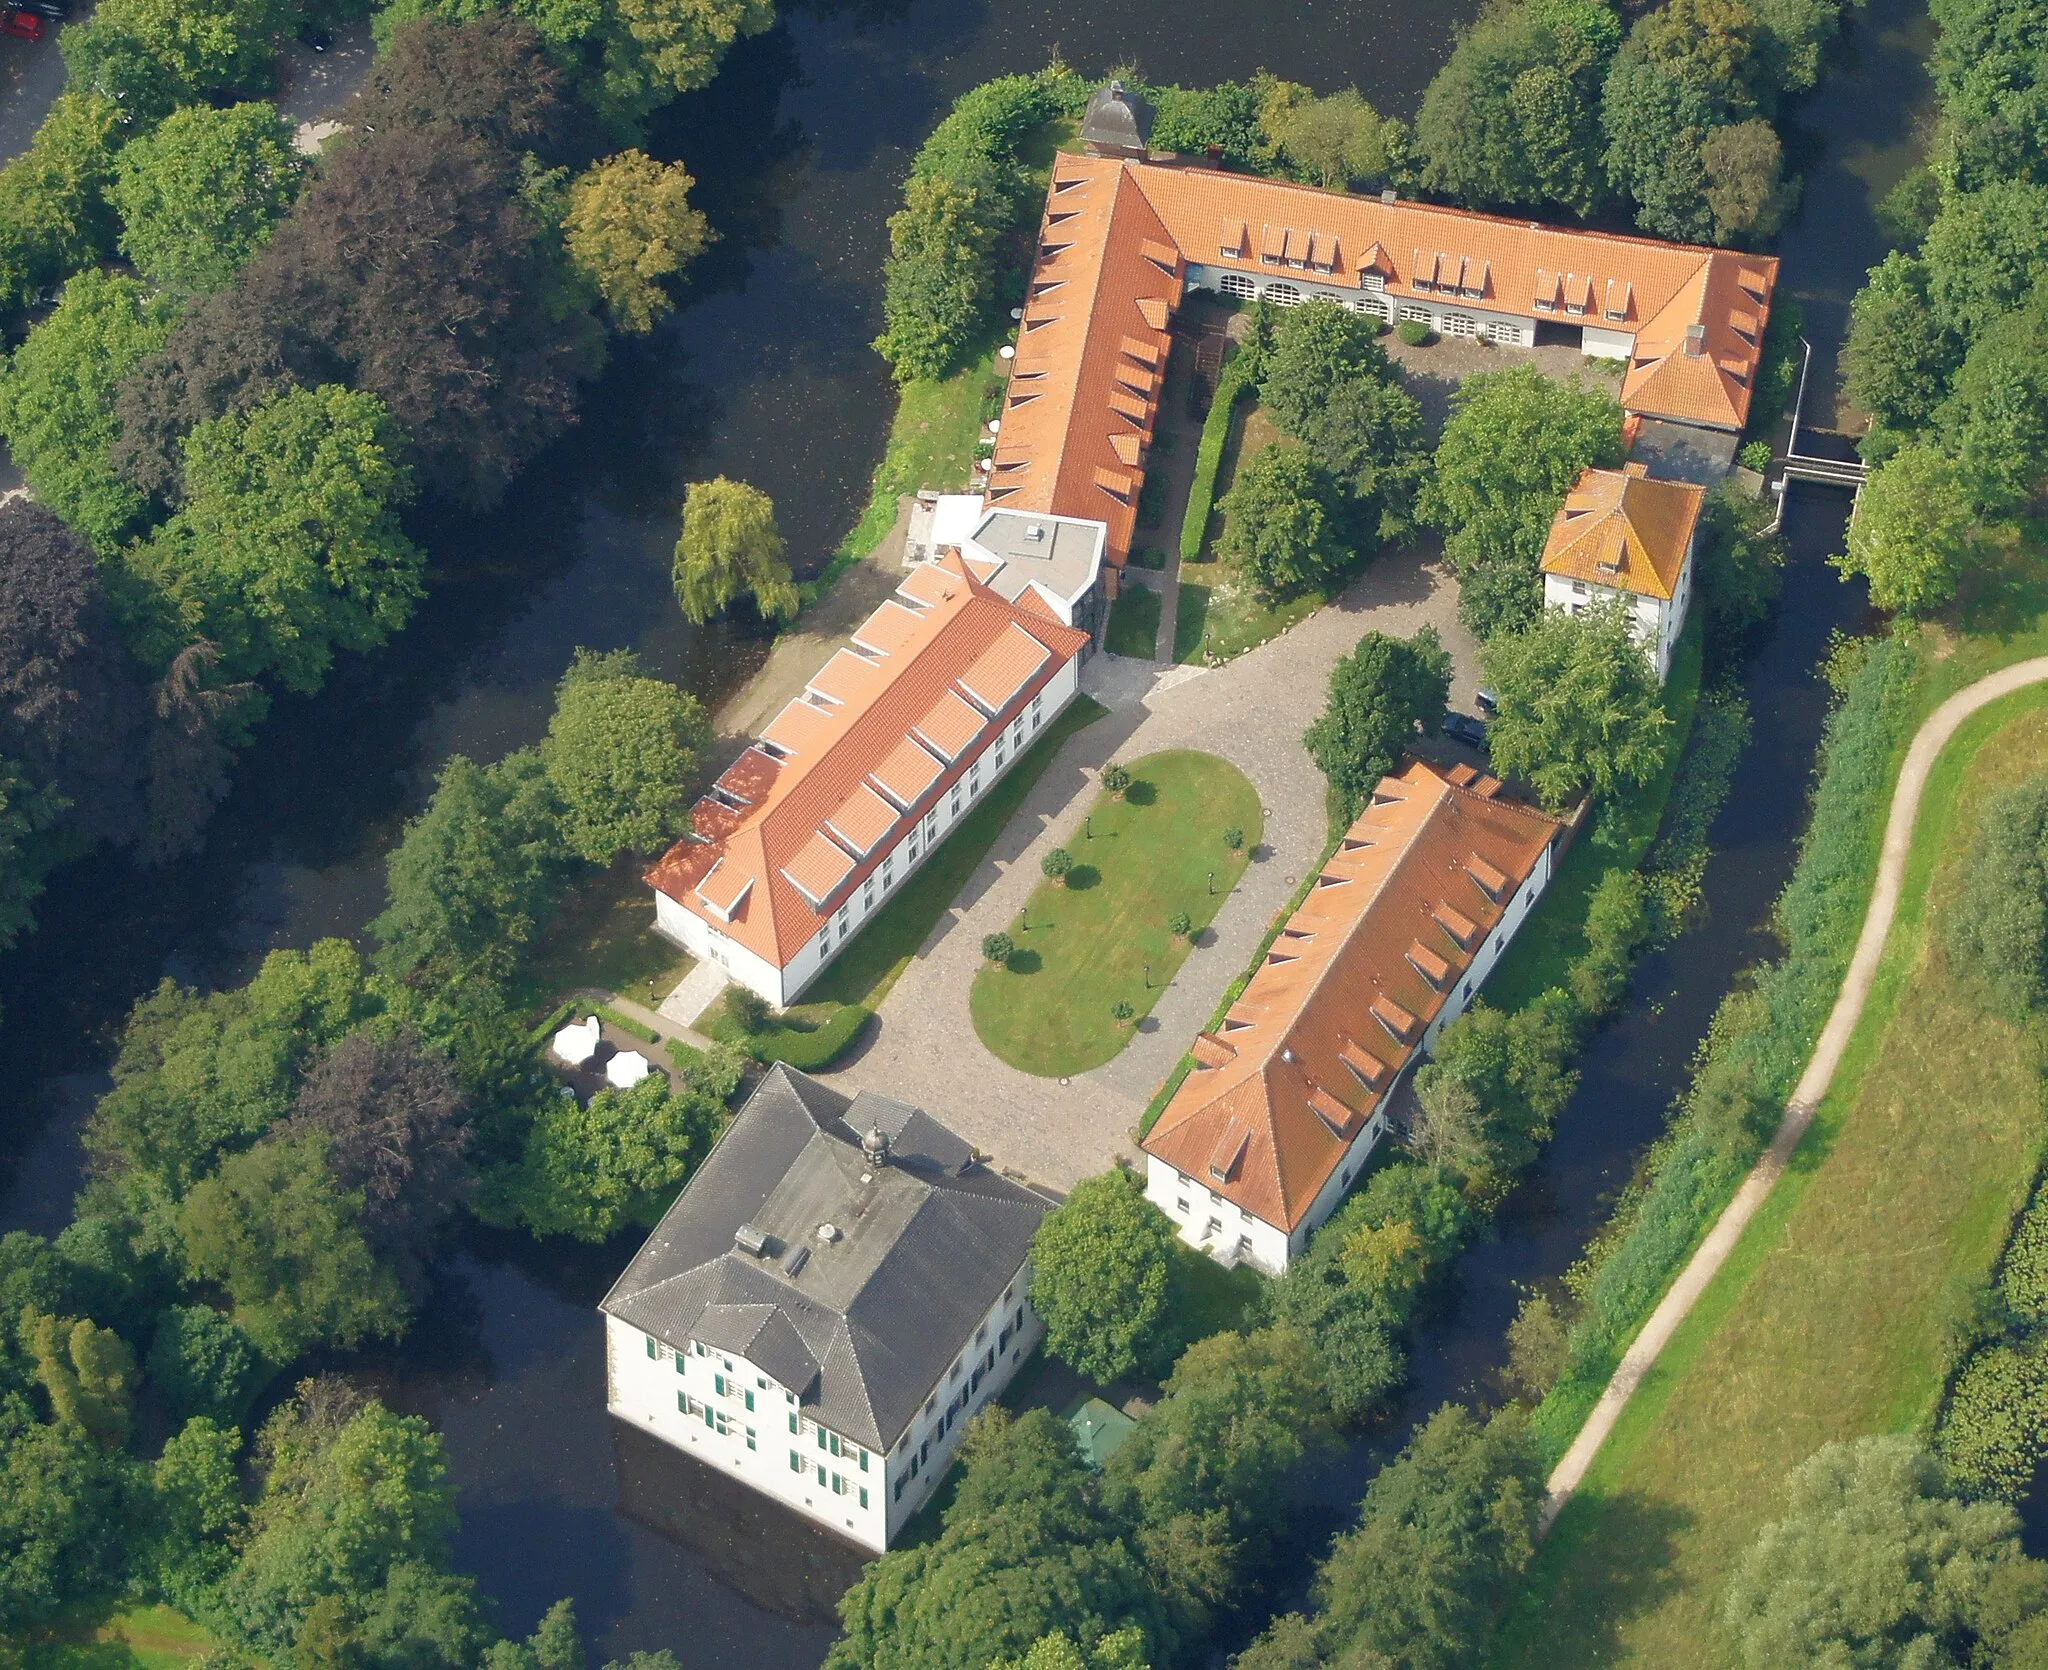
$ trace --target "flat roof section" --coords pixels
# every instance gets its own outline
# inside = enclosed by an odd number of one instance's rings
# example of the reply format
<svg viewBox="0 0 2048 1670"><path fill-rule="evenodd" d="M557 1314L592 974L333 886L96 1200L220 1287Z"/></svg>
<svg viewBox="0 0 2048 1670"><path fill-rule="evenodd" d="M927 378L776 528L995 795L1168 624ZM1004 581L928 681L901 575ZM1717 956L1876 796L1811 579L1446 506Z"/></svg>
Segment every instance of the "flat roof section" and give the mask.
<svg viewBox="0 0 2048 1670"><path fill-rule="evenodd" d="M974 543L1003 560L1003 567L990 582L992 589L1013 602L1032 583L1070 605L1095 585L1104 549L1106 529L1102 523L1000 508L991 511L974 532Z"/></svg>

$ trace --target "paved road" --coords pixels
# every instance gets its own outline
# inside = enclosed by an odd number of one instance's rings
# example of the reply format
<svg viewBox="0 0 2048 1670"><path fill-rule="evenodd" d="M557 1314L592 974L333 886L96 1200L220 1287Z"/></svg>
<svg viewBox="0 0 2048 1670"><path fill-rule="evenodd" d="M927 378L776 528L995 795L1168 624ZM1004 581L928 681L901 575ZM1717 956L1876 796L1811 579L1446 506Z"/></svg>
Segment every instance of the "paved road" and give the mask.
<svg viewBox="0 0 2048 1670"><path fill-rule="evenodd" d="M1171 668L1102 654L1089 663L1083 684L1111 713L1069 740L883 1005L870 1043L831 1079L847 1088L868 1087L923 1106L1015 1174L1059 1191L1135 1152L1134 1128L1150 1096L1180 1058L1325 843L1325 783L1302 749L1299 737L1324 702L1329 669L1368 629L1406 635L1434 623L1455 658L1454 705L1470 708L1476 674L1475 647L1456 619L1456 585L1443 567L1411 548L1385 554L1333 605L1221 669ZM967 998L985 933L1006 929L1040 877L1039 859L1053 844L1078 844L1081 819L1097 792L1101 765L1180 746L1204 749L1230 759L1257 786L1265 812L1264 847L1128 1047L1115 1061L1064 1083L1028 1075L998 1060L978 1041Z"/></svg>
<svg viewBox="0 0 2048 1670"><path fill-rule="evenodd" d="M39 44L0 36L0 162L8 161L24 152L64 84L66 71L56 43L62 26L53 26ZM82 8L74 15L81 20L90 14L90 8Z"/></svg>
<svg viewBox="0 0 2048 1670"><path fill-rule="evenodd" d="M1542 1523L1546 1529L1578 1488L1599 1449L1634 1392L1715 1274L1782 1174L1824 1096L1861 1017L1896 911L1919 805L1929 773L1945 745L1969 716L2011 692L2048 680L2048 658L2034 658L1988 676L1943 702L1915 736L1894 791L1873 895L1845 980L1807 1068L1797 1085L1773 1141L1625 1355L1589 1419L1549 1479Z"/></svg>

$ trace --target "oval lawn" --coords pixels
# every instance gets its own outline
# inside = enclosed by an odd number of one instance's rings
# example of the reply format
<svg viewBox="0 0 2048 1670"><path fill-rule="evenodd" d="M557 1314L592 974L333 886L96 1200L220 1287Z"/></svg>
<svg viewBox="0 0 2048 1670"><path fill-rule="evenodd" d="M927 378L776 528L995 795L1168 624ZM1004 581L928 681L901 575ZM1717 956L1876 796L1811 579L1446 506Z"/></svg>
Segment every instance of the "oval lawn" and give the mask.
<svg viewBox="0 0 2048 1670"><path fill-rule="evenodd" d="M1185 911L1197 936L1215 917L1263 836L1258 792L1242 773L1221 758L1197 751L1175 749L1127 762L1133 783L1121 799L1103 791L1067 841L1074 865L1064 881L1044 880L1008 930L1016 948L1005 966L983 965L971 990L971 1014L980 1039L1001 1059L1034 1075L1054 1077L1085 1072L1117 1056L1190 952L1190 940L1171 932L1172 917ZM1225 839L1232 828L1243 833L1234 851ZM1130 1017L1116 1018L1118 1003L1130 1005Z"/></svg>

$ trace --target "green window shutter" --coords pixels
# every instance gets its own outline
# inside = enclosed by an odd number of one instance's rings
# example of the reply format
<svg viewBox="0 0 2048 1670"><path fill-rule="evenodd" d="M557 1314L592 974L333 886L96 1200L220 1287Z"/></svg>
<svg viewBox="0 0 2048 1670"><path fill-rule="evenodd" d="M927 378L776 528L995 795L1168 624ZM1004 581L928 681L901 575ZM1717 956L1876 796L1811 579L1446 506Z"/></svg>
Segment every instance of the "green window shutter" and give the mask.
<svg viewBox="0 0 2048 1670"><path fill-rule="evenodd" d="M749 1389L744 1391L744 1407L751 1412L755 1407L755 1399L753 1390Z"/></svg>
<svg viewBox="0 0 2048 1670"><path fill-rule="evenodd" d="M869 1455L862 1447L857 1451L860 1471L868 1471Z"/></svg>
<svg viewBox="0 0 2048 1670"><path fill-rule="evenodd" d="M726 1395L726 1383L722 1374L714 1374L714 1389L717 1395L722 1396Z"/></svg>
<svg viewBox="0 0 2048 1670"><path fill-rule="evenodd" d="M788 1416L790 1433L795 1434L799 1432L799 1417L793 1409Z"/></svg>
<svg viewBox="0 0 2048 1670"><path fill-rule="evenodd" d="M659 1360L659 1345L654 1336L648 1335L645 1340L646 1354L649 1359Z"/></svg>
<svg viewBox="0 0 2048 1670"><path fill-rule="evenodd" d="M679 1351L674 1355L674 1364L676 1372L680 1375L686 1373L686 1353Z"/></svg>
<svg viewBox="0 0 2048 1670"><path fill-rule="evenodd" d="M818 1448L824 1451L828 1446L828 1435L826 1429L821 1427L815 1428Z"/></svg>
<svg viewBox="0 0 2048 1670"><path fill-rule="evenodd" d="M707 1405L704 1410L703 1416L706 1426L715 1430L716 1424L715 1412Z"/></svg>
<svg viewBox="0 0 2048 1670"><path fill-rule="evenodd" d="M858 1494L860 1507L865 1510L869 1504L869 1494L866 1487L861 1487Z"/></svg>
<svg viewBox="0 0 2048 1670"><path fill-rule="evenodd" d="M679 1391L677 1395L677 1402L679 1412L687 1413L687 1398L685 1393Z"/></svg>
<svg viewBox="0 0 2048 1670"><path fill-rule="evenodd" d="M793 1472L801 1473L803 1469L803 1461L799 1451L792 1449L789 1454L790 1465Z"/></svg>

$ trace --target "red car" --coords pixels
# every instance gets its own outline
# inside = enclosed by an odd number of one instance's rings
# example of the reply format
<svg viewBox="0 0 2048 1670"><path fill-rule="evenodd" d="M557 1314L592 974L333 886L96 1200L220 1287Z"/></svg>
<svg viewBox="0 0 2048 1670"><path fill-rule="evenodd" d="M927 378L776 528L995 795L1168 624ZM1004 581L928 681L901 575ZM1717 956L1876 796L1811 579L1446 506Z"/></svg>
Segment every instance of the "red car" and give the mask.
<svg viewBox="0 0 2048 1670"><path fill-rule="evenodd" d="M0 32L33 42L40 42L44 37L46 26L42 18L31 13L19 10L9 10L0 21Z"/></svg>

